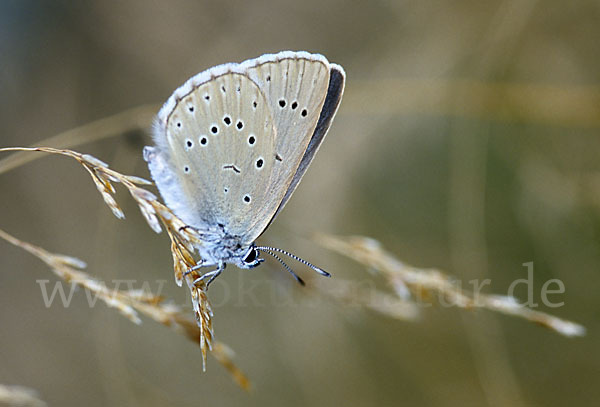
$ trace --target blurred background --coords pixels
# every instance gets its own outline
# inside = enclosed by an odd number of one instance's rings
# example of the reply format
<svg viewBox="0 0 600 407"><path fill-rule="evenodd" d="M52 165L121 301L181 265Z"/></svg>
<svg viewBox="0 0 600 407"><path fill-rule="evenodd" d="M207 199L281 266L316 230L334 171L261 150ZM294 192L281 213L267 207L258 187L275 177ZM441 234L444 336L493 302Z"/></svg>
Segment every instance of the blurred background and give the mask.
<svg viewBox="0 0 600 407"><path fill-rule="evenodd" d="M506 294L511 283L528 275L523 263L534 262L533 297L539 309L586 325L587 337L569 339L525 321L488 312L435 307L424 308L419 321L401 321L331 300L299 286L274 262L250 272L230 267L211 289L217 338L236 351L236 362L253 381L252 393L241 391L213 358L204 374L198 345L148 318L138 327L101 303L89 308L83 289L75 293L67 309L57 300L47 309L38 280L59 281L41 261L0 240L0 383L29 386L51 405L128 406L256 405L319 406L530 406L595 405L600 397L600 350L598 343L600 304L600 137L600 5L597 1L525 0L485 1L203 1L5 1L0 1L0 146L26 146L84 124L148 104L152 113L189 77L216 64L238 61L285 49L319 52L346 68L347 89L333 127L296 194L260 242L286 248L332 272L332 280L314 278L312 282L335 287L336 278L381 283L362 266L322 248L310 239L314 232L373 236L401 260L422 268L440 267L466 286L473 280L491 279L483 292ZM151 231L123 187L116 194L128 220L117 221L101 200L87 174L72 160L52 155L0 175L0 229L51 251L85 259L89 272L112 287L115 280L133 280L135 289L145 282L181 306L189 307L189 291L174 285L168 239ZM140 151L149 142L148 123L139 130L116 131L113 137L78 146L74 149L95 155L122 173L150 177ZM549 297L565 305L552 309L541 304L540 290L548 279L561 279L566 291ZM294 264L295 271L308 280L312 272ZM522 284L515 293L524 302L529 292Z"/></svg>

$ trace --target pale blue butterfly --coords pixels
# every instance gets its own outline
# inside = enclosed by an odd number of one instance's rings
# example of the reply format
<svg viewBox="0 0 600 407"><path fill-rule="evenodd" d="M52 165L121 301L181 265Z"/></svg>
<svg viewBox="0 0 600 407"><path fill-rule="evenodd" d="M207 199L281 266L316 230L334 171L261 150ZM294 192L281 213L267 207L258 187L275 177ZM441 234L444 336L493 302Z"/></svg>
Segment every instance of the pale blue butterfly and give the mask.
<svg viewBox="0 0 600 407"><path fill-rule="evenodd" d="M144 158L147 162L153 179L168 207L202 237L202 244L194 245L202 262L196 267L215 266L214 270L204 274L200 279L208 279L207 285L224 270L227 262L247 270L261 264L260 251L268 253L280 262L299 282L304 283L275 252L282 253L308 266L323 275L330 276L327 272L282 249L254 245L256 241L286 204L308 167L328 131L343 94L346 73L340 65L330 63L323 55L286 51L275 54L269 54L237 64L233 63L216 66L196 75L175 91L161 109L155 121L153 137L156 147L144 147Z"/></svg>

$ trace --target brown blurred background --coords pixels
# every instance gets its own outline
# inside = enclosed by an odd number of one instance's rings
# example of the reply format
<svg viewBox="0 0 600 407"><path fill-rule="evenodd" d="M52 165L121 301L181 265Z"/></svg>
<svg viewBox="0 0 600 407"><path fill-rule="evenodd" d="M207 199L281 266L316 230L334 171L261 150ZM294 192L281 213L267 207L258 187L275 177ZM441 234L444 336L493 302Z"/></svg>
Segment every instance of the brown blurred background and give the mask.
<svg viewBox="0 0 600 407"><path fill-rule="evenodd" d="M262 239L262 243L285 247L333 272L334 278L314 282L335 286L336 278L373 280L362 267L319 247L310 238L312 233L361 234L378 239L399 258L416 266L442 268L466 285L469 280L490 278L486 292L505 294L511 282L527 276L523 263L533 262L535 301L545 281L556 277L565 283L566 293L552 297L565 303L561 308L537 308L581 323L589 329L586 338L569 339L521 320L485 312L467 312L451 308L426 308L418 322L399 321L304 292L276 263L247 272L230 267L211 290L217 337L237 351L236 361L255 384L252 394L240 390L216 361L209 358L208 373L202 373L199 348L184 337L147 318L139 327L100 303L91 309L81 289L66 309L58 302L46 309L38 280L58 281L41 262L0 240L0 383L25 385L38 391L42 399L55 406L164 405L462 406L595 405L600 398L600 349L598 345L600 302L600 137L600 4L596 1L529 0L495 1L140 1L5 1L0 2L0 146L26 146L64 131L144 104L160 104L188 77L211 66L287 49L318 52L347 69L346 94L329 136L290 203ZM111 286L113 279L147 281L178 304L189 306L189 292L174 285L167 236L152 233L123 188L116 195L128 218L119 222L103 204L87 174L76 163L62 157L46 157L0 176L0 228L51 251L76 256L88 262L88 271ZM140 152L149 139L147 132L130 132L75 148L103 159L119 172L149 177ZM310 271L293 264L298 273L309 279ZM528 292L521 286L516 295L525 300Z"/></svg>

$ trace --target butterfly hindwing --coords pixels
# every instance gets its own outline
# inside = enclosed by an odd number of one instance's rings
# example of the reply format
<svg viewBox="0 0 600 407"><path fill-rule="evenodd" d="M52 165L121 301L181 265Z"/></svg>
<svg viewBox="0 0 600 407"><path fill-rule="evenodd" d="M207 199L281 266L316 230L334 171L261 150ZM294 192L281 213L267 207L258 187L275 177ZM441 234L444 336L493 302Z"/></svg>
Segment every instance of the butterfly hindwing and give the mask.
<svg viewBox="0 0 600 407"><path fill-rule="evenodd" d="M155 137L165 137L167 143L156 143L162 147L163 160L169 163L172 173L166 182L160 177L153 177L160 191L171 187L163 184L175 182L180 186L181 192L176 199L181 201L172 206L168 194L163 194L169 208L186 208L175 212L189 224L200 228L204 225L213 226L222 225L230 235L246 236L250 230L254 230L259 219L267 215L264 211L272 212L276 203L268 204L269 198L266 193L274 161L273 157L275 130L269 106L257 85L244 74L229 72L215 77L195 87L187 94L183 95L165 119L164 134L156 134Z"/></svg>

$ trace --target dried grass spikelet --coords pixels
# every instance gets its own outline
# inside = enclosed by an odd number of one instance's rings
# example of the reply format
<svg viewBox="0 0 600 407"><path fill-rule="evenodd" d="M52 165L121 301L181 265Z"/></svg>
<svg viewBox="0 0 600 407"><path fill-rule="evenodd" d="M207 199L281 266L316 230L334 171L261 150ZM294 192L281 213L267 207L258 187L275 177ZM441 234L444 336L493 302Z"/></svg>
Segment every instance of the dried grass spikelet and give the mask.
<svg viewBox="0 0 600 407"><path fill-rule="evenodd" d="M448 275L438 270L430 269L421 269L404 264L390 253L384 250L379 242L371 238L360 236L346 236L319 235L316 240L325 247L352 259L380 273L385 279L398 299L406 302L411 299L432 301L437 298L460 308L469 309L482 308L522 318L548 328L568 337L584 336L587 329L579 324L553 316L543 312L534 310L519 303L514 297L473 293L463 289ZM368 306L377 311L394 316L392 311L400 309L396 306L379 308L372 303ZM396 318L407 319L400 312ZM408 316L415 316L411 312ZM412 302L417 306L418 302Z"/></svg>
<svg viewBox="0 0 600 407"><path fill-rule="evenodd" d="M163 225L170 239L174 266L175 281L180 287L185 279L190 292L199 338L203 361L203 370L206 369L207 351L213 351L214 334L212 323L213 313L206 292L207 287L204 281L194 282L200 275L197 271L187 272L197 264L193 256L193 245L203 243L193 228L187 228L185 223L180 219L167 207L160 202L154 194L138 185L151 185L151 182L141 178L122 174L109 168L107 164L89 154L82 154L71 150L42 147L25 148L21 147L1 148L0 152L7 151L36 151L62 155L75 159L87 170L103 199L117 218L124 219L124 213L114 198L115 190L113 183L120 183L126 187L149 225L155 232L160 233ZM181 325L182 319L174 319L173 313L162 309L148 308L152 302L136 300L135 306L127 306L127 301L135 299L127 293L122 299L119 295L108 298L108 293L103 293L97 282L79 271L64 267L75 264L58 260L67 258L50 254L42 249L18 240L3 232L0 236L29 251L43 260L62 278L68 281L73 281L97 293L108 305L116 307L133 322L139 323L139 319L132 307L137 309L166 325L172 325L176 320ZM248 388L249 383L245 377L233 364L224 353L219 351L215 356L234 376L241 387ZM189 326L185 330L189 338Z"/></svg>
<svg viewBox="0 0 600 407"><path fill-rule="evenodd" d="M180 232L187 232L187 229L182 229L180 225L174 229L173 224L167 223L167 232L171 240L171 250L174 264L175 280L180 287L184 278L191 294L193 308L200 332L200 341L203 360L203 369L205 369L207 349L212 351L213 332L212 321L213 313L206 293L207 287L204 281L194 282L201 275L196 271L188 272L197 264L192 255L192 249L189 245L189 241L182 241Z"/></svg>
<svg viewBox="0 0 600 407"><path fill-rule="evenodd" d="M351 307L355 306L365 308L386 315L395 319L404 320L408 321L417 319L419 315L419 306L408 298L400 298L396 295L392 294L376 289L372 286L365 287L362 283L353 281L346 280L336 277L335 281L335 285L321 284L314 284L309 280L310 288L321 294L326 298L332 299L338 302Z"/></svg>
<svg viewBox="0 0 600 407"><path fill-rule="evenodd" d="M131 321L137 324L141 323L140 313L187 336L191 340L198 342L203 334L206 338L206 333L202 334L198 327L198 319L191 319L187 313L174 304L166 302L164 298L139 290L126 290L108 289L105 284L81 270L86 267L85 263L77 258L51 253L39 247L20 240L0 229L0 237L10 243L27 251L47 264L55 274L64 280L85 288L110 307L118 309L121 313ZM249 390L251 385L248 379L232 360L233 352L225 344L212 340L212 333L209 340L212 345L212 354L231 374L234 380L245 390ZM205 300L200 300L201 305Z"/></svg>

